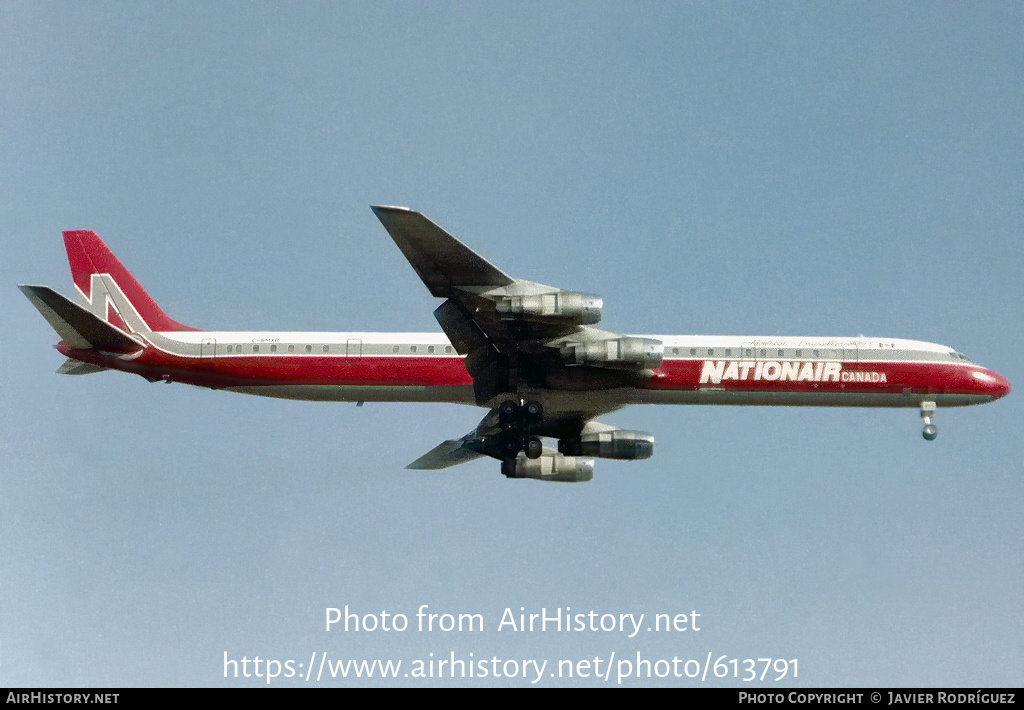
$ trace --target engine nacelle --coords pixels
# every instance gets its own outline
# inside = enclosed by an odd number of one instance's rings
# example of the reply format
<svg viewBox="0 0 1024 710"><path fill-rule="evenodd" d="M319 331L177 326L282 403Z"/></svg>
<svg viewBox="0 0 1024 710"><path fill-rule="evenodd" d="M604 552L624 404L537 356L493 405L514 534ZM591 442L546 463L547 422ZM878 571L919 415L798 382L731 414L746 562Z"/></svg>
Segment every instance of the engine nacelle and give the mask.
<svg viewBox="0 0 1024 710"><path fill-rule="evenodd" d="M629 336L605 340L581 343L568 343L560 348L561 355L569 364L582 365L588 364L602 367L620 369L654 369L662 364L664 352L664 345L660 340Z"/></svg>
<svg viewBox="0 0 1024 710"><path fill-rule="evenodd" d="M579 450L582 455L625 460L636 460L649 458L653 455L654 436L648 432L623 430L611 431L580 435Z"/></svg>
<svg viewBox="0 0 1024 710"><path fill-rule="evenodd" d="M515 477L548 481L567 482L583 482L590 481L593 477L594 462L592 458L587 458L572 456L565 456L559 453L546 453L535 459L529 459L524 454L520 453L516 460Z"/></svg>
<svg viewBox="0 0 1024 710"><path fill-rule="evenodd" d="M547 294L504 297L496 302L496 310L505 317L525 319L535 321L569 325L590 325L598 323L601 319L603 300L600 296L576 292L558 292Z"/></svg>

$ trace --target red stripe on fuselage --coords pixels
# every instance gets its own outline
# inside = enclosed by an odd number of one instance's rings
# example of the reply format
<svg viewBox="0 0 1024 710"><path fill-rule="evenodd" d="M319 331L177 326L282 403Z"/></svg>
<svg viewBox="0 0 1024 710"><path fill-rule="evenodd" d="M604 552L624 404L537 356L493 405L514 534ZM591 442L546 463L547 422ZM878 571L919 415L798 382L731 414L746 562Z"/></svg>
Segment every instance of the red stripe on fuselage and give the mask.
<svg viewBox="0 0 1024 710"><path fill-rule="evenodd" d="M150 347L131 361L95 351L61 351L72 357L151 378L168 376L175 381L209 387L280 385L416 386L454 386L473 385L460 357L374 357L263 355L200 358L176 356Z"/></svg>
<svg viewBox="0 0 1024 710"><path fill-rule="evenodd" d="M725 376L714 382L708 377L702 382L706 359L666 360L655 372L655 377L648 382L648 388L659 390L689 390L714 389L741 392L813 392L902 393L908 390L916 394L963 394L999 397L1009 392L1009 383L1002 377L982 367L967 363L907 362L855 362L801 361L798 365L799 372L807 362L811 365L811 379L799 379L790 372L785 380L778 377L778 368L766 368L770 361L745 360L715 360L714 363L727 363L719 374L728 373L730 363L737 363L732 377ZM775 379L766 379L769 374Z"/></svg>

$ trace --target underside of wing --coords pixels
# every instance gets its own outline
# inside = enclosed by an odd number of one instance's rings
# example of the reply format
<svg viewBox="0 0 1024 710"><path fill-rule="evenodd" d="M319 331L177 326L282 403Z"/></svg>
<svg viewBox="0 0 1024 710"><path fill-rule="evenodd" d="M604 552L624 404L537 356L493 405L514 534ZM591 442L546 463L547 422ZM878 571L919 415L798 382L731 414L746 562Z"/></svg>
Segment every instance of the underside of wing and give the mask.
<svg viewBox="0 0 1024 710"><path fill-rule="evenodd" d="M440 444L430 451L406 466L407 469L420 470L439 470L480 458L485 455L465 447L467 440L465 436L464 439L448 440Z"/></svg>
<svg viewBox="0 0 1024 710"><path fill-rule="evenodd" d="M500 287L514 283L512 279L418 212L403 207L383 206L373 206L373 211L433 295L437 297L449 297L453 288L478 287Z"/></svg>

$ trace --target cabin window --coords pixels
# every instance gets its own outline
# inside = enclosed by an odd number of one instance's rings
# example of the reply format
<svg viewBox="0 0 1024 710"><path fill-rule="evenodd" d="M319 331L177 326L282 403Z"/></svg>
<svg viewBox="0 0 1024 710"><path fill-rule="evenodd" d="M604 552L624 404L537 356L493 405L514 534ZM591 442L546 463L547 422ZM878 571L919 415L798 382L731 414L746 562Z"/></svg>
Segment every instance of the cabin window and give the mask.
<svg viewBox="0 0 1024 710"><path fill-rule="evenodd" d="M678 348L673 348L672 351L673 355L678 355L679 353L679 352Z"/></svg>
<svg viewBox="0 0 1024 710"><path fill-rule="evenodd" d="M450 346L446 346L445 351L447 353L451 353L452 351L452 346L448 345Z"/></svg>
<svg viewBox="0 0 1024 710"><path fill-rule="evenodd" d="M270 347L271 352L277 352L277 346L276 344L272 344Z"/></svg>
<svg viewBox="0 0 1024 710"><path fill-rule="evenodd" d="M819 356L819 350L813 350L812 353L813 353L813 357L818 358Z"/></svg>
<svg viewBox="0 0 1024 710"><path fill-rule="evenodd" d="M795 351L795 357L802 357L802 350L798 349L796 350Z"/></svg>
<svg viewBox="0 0 1024 710"><path fill-rule="evenodd" d="M435 348L433 347L435 346L428 346L428 353L434 353Z"/></svg>
<svg viewBox="0 0 1024 710"><path fill-rule="evenodd" d="M714 350L713 348L709 348L707 352L708 356L714 356Z"/></svg>
<svg viewBox="0 0 1024 710"><path fill-rule="evenodd" d="M690 348L689 353L691 356L695 356L696 354L696 349L694 348Z"/></svg>
<svg viewBox="0 0 1024 710"><path fill-rule="evenodd" d="M329 352L329 346L327 345L323 345L322 348L322 352L327 353Z"/></svg>
<svg viewBox="0 0 1024 710"><path fill-rule="evenodd" d="M232 352L232 346L230 345L228 345L226 349L227 354Z"/></svg>
<svg viewBox="0 0 1024 710"><path fill-rule="evenodd" d="M730 357L731 357L731 348L727 348L726 350L725 348L725 356Z"/></svg>
<svg viewBox="0 0 1024 710"><path fill-rule="evenodd" d="M392 349L393 353L398 353L400 349L400 346L396 345L394 345Z"/></svg>
<svg viewBox="0 0 1024 710"><path fill-rule="evenodd" d="M779 349L777 352L779 358L784 357L784 351L783 349Z"/></svg>
<svg viewBox="0 0 1024 710"><path fill-rule="evenodd" d="M305 350L307 353L311 353L312 351L312 347L311 345L307 345L305 346Z"/></svg>
<svg viewBox="0 0 1024 710"><path fill-rule="evenodd" d="M259 352L259 345L253 345L253 352Z"/></svg>
<svg viewBox="0 0 1024 710"><path fill-rule="evenodd" d="M289 345L288 347L288 351L289 353L293 353L295 349L295 346L293 345Z"/></svg>

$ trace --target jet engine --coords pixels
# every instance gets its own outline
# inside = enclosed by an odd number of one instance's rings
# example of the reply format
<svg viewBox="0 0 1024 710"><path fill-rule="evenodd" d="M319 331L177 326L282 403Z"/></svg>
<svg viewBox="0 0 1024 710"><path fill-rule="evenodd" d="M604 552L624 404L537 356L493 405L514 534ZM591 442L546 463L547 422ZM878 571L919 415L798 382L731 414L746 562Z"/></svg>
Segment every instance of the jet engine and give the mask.
<svg viewBox="0 0 1024 710"><path fill-rule="evenodd" d="M654 436L648 432L624 430L610 430L583 434L577 439L564 439L559 442L559 451L564 454L573 455L580 455L623 460L636 460L649 458L653 455Z"/></svg>
<svg viewBox="0 0 1024 710"><path fill-rule="evenodd" d="M650 433L639 431L617 430L608 432L585 434L580 437L580 453L584 455L615 459L636 460L649 458L653 455L654 436Z"/></svg>
<svg viewBox="0 0 1024 710"><path fill-rule="evenodd" d="M592 365L600 367L620 369L654 369L662 364L664 349L663 342L654 339L629 336L582 343L568 343L560 347L560 354L571 365Z"/></svg>
<svg viewBox="0 0 1024 710"><path fill-rule="evenodd" d="M565 456L559 453L546 453L535 459L529 459L521 452L514 461L503 462L502 471L507 476L515 478L527 478L546 481L569 482L585 482L593 479L594 459L572 456ZM514 471L508 471L513 463Z"/></svg>
<svg viewBox="0 0 1024 710"><path fill-rule="evenodd" d="M528 320L564 325L590 325L598 323L601 319L603 299L598 295L575 292L557 292L546 294L504 297L496 302L496 310L505 318L522 318Z"/></svg>

